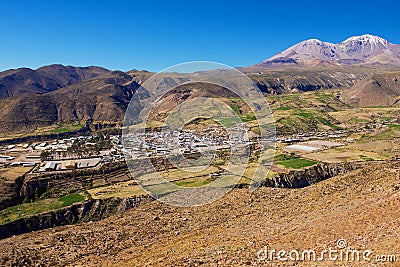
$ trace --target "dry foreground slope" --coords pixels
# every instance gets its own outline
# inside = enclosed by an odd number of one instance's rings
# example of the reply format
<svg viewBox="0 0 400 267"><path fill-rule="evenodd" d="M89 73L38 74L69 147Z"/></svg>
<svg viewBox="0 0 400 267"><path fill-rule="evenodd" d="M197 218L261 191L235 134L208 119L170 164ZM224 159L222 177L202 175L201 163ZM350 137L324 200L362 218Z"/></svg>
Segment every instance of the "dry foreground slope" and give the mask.
<svg viewBox="0 0 400 267"><path fill-rule="evenodd" d="M0 241L1 265L20 265L24 263L28 265L113 266L251 266L269 265L257 259L257 252L266 245L274 249L314 249L318 251L336 246L335 241L341 238L346 239L350 247L362 250L368 249L373 250L374 254L397 255L397 263L386 264L385 266L399 266L400 238L398 232L400 225L400 217L399 162L392 162L387 164L372 166L362 169L301 189L261 188L251 195L247 189L236 189L218 201L206 206L191 208L172 207L156 201L145 205L118 216L111 217L102 221L60 227L17 236ZM330 261L317 263L299 262L295 266L368 266L365 262L355 264ZM292 266L294 262L288 262L286 266Z"/></svg>

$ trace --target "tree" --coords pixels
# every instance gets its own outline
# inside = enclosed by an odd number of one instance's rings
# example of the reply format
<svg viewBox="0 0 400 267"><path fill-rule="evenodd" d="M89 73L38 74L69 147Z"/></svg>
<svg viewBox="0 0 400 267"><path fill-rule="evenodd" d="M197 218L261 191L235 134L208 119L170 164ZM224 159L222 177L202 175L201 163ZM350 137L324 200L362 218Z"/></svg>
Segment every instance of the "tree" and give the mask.
<svg viewBox="0 0 400 267"><path fill-rule="evenodd" d="M48 160L49 156L50 158L51 152L47 150L45 150L41 152L40 156L42 161L44 161Z"/></svg>

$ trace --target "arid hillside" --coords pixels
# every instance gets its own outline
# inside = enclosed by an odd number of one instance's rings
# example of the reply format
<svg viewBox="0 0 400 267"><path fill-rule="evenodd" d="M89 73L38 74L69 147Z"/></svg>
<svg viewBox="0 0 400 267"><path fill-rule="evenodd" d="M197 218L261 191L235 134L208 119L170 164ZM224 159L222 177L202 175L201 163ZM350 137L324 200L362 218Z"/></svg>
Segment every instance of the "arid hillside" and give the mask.
<svg viewBox="0 0 400 267"><path fill-rule="evenodd" d="M85 122L89 120L104 122L121 122L126 109L133 94L138 85L130 76L122 72L110 72L110 73L47 93L43 94L25 94L15 97L4 99L1 102L2 108L0 112L2 119L0 122L1 132L14 131L29 131L38 127L48 126L58 122Z"/></svg>
<svg viewBox="0 0 400 267"><path fill-rule="evenodd" d="M119 125L122 121L127 107L136 89L155 73L133 70L125 73L120 71L111 71L98 67L76 67L57 65L50 65L35 70L27 69L19 69L0 72L0 103L1 107L0 136L26 135L35 131L36 135L44 127L55 129L61 124L88 125L93 122L109 125ZM342 100L353 105L391 105L397 103L398 97L398 77L398 69L394 66L331 66L327 67L303 67L257 70L252 67L240 68L251 78L266 97L290 93L297 93L327 89L334 89L345 90ZM197 89L192 86L190 96L209 96L229 99L233 98L227 90L213 90L200 85ZM170 105L183 97L181 90L175 90L166 95L161 106ZM162 79L159 83L171 86L177 85L185 77L176 73ZM135 108L141 109L140 105Z"/></svg>
<svg viewBox="0 0 400 267"><path fill-rule="evenodd" d="M33 94L40 94L52 91L96 77L110 72L109 70L99 67L94 66L86 67L77 67L58 65L48 65L34 70L27 68L12 69L0 73L0 99L16 96L28 93Z"/></svg>
<svg viewBox="0 0 400 267"><path fill-rule="evenodd" d="M400 99L400 72L390 72L386 73L382 73L373 75L367 78L356 83L351 89L345 90L342 96L342 100L348 103L358 106L389 106L394 105L398 106Z"/></svg>
<svg viewBox="0 0 400 267"><path fill-rule="evenodd" d="M374 165L339 176L302 189L261 188L251 195L247 189L236 189L221 199L209 205L191 208L171 207L156 201L131 210L122 215L111 217L102 221L60 227L12 237L0 241L0 261L2 265L32 265L107 266L259 266L269 262L257 260L257 253L267 245L271 249L281 249L292 250L312 249L319 251L330 248L335 249L337 240L345 239L349 248L373 251L372 258L378 255L396 255L400 248L400 241L398 233L399 224L400 192L399 167L398 161L386 164ZM314 263L318 266L337 266L338 262L328 260ZM339 262L341 264L355 266L366 266L366 262ZM310 262L289 262L290 266L310 266ZM388 263L384 266L398 266L397 263ZM282 263L275 259L274 263Z"/></svg>

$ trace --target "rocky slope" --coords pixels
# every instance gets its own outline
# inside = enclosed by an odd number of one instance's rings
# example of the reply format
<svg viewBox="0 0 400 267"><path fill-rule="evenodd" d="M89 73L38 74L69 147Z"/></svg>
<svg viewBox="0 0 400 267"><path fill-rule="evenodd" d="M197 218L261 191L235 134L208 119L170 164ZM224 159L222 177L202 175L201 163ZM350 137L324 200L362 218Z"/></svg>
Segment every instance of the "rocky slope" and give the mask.
<svg viewBox="0 0 400 267"><path fill-rule="evenodd" d="M399 106L400 104L400 72L390 72L377 74L372 75L366 79L362 80L358 82L351 88L343 92L341 99L345 102L358 106L390 106L394 105Z"/></svg>
<svg viewBox="0 0 400 267"><path fill-rule="evenodd" d="M130 76L122 72L116 71L72 85L48 93L40 94L24 94L19 96L1 100L1 104L0 117L1 117L0 126L1 132L25 131L29 131L38 127L51 125L57 122L72 122L76 121L85 122L89 120L93 121L108 122L120 122L122 119L132 96L138 85Z"/></svg>
<svg viewBox="0 0 400 267"><path fill-rule="evenodd" d="M20 190L22 186L24 178L24 175L19 176L14 179L1 179L0 184L0 210L2 210L8 207L13 206L19 204L22 200L20 196Z"/></svg>
<svg viewBox="0 0 400 267"><path fill-rule="evenodd" d="M4 225L0 225L0 238L7 238L16 235L63 225L73 224L79 222L85 222L101 220L112 215L119 214L148 202L152 201L152 198L148 196L141 196L137 197L131 197L122 199L116 198L105 199L87 200L81 203L77 203L61 209L37 215L27 218L23 218Z"/></svg>
<svg viewBox="0 0 400 267"><path fill-rule="evenodd" d="M27 68L14 69L0 72L0 99L5 98L22 95L27 93L32 94L40 94L49 92L99 76L110 72L109 70L99 67L94 66L86 67L77 67L58 65L48 65L34 70Z"/></svg>
<svg viewBox="0 0 400 267"><path fill-rule="evenodd" d="M45 266L53 265L68 266L258 266L268 263L257 260L257 253L267 245L272 249L314 249L318 251L336 247L336 240L345 238L350 248L373 250L373 256L380 254L396 254L400 249L400 242L398 231L400 200L399 181L399 166L398 161L386 164L359 169L302 189L261 188L251 195L248 189L235 189L218 201L205 206L189 208L181 208L168 206L156 201L142 205L121 215L113 216L104 220L54 228L0 240L0 263L5 266L32 265ZM315 266L337 266L338 262L325 260L321 262L316 262ZM366 266L367 262L339 262L341 265ZM299 266L310 266L315 262L287 262ZM274 264L283 264L275 259ZM398 262L386 266L397 266Z"/></svg>
<svg viewBox="0 0 400 267"><path fill-rule="evenodd" d="M57 210L17 220L0 226L0 239L16 235L58 226L103 219L115 213L121 213L131 208L136 207L153 199L143 193L143 196L120 199L112 199L114 198L96 200L90 199L82 203L77 204ZM24 200L33 200L37 197L46 192L51 192L51 197L56 197L75 192L80 192L93 186L93 181L99 178L103 180L105 184L109 184L120 181L131 180L132 178L127 168L122 164L111 169L103 169L103 170L53 175L44 176L30 177L16 181L16 185L13 191L15 198L12 199L15 203L5 200L0 203L0 209L20 203ZM309 186L316 183L348 172L361 167L362 165L356 163L336 164L327 164L322 163L300 170L294 170L287 173L278 174L273 178L263 182L262 186L282 188L300 188ZM155 165L164 169L167 165L160 162L154 162ZM140 169L140 161L136 167ZM242 184L237 187L243 187Z"/></svg>
<svg viewBox="0 0 400 267"><path fill-rule="evenodd" d="M375 68L345 66L341 67L337 67L329 66L331 67L299 68L289 68L277 70L270 70L258 73L251 69L242 69L249 72L249 76L265 94L278 94L296 92L300 92L313 91L322 89L341 88L350 88L358 81L365 79L370 75L377 72Z"/></svg>
<svg viewBox="0 0 400 267"><path fill-rule="evenodd" d="M362 167L365 164L361 163L353 162L355 163L336 164L320 163L316 165L299 170L292 170L287 173L283 173L279 174L272 178L267 180L262 183L263 186L271 187L286 188L303 188L330 178L341 175L343 174Z"/></svg>

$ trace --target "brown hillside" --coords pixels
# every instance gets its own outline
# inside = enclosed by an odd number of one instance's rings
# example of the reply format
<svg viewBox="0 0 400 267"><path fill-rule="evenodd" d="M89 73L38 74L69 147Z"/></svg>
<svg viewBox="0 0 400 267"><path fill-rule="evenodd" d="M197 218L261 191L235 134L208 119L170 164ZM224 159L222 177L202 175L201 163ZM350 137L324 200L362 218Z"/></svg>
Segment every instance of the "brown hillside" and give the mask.
<svg viewBox="0 0 400 267"><path fill-rule="evenodd" d="M342 99L347 103L358 106L376 106L399 105L400 97L400 72L388 72L390 73L375 74L368 78L357 83L351 88L343 92Z"/></svg>
<svg viewBox="0 0 400 267"><path fill-rule="evenodd" d="M276 249L313 249L321 251L330 247L334 249L336 240L344 238L351 248L372 250L374 254L395 254L400 250L399 223L400 193L399 189L398 163L389 163L358 170L300 189L261 188L251 195L247 189L236 189L218 201L205 206L190 208L173 207L157 202L146 204L118 216L114 216L102 221L60 227L12 237L0 241L0 258L3 265L51 265L89 266L263 266L264 262L257 261L257 252L266 245ZM324 261L317 262L315 266L341 266L343 262ZM366 266L366 262L354 263L344 262L343 266ZM309 266L315 263L299 262L295 266ZM399 266L395 264L384 266Z"/></svg>
<svg viewBox="0 0 400 267"><path fill-rule="evenodd" d="M48 65L34 70L27 68L14 69L0 72L0 99L16 96L28 93L38 93L40 94L48 92L80 82L110 72L109 70L99 67L94 66L86 67L77 67L58 65Z"/></svg>
<svg viewBox="0 0 400 267"><path fill-rule="evenodd" d="M132 96L134 91L138 86L129 75L122 72L111 72L111 73L48 93L39 95L37 94L25 94L20 96L2 100L2 108L0 112L2 119L0 122L0 131L4 132L26 130L30 130L40 126L46 126L58 122L84 121L91 120L109 122L121 122L126 108Z"/></svg>

